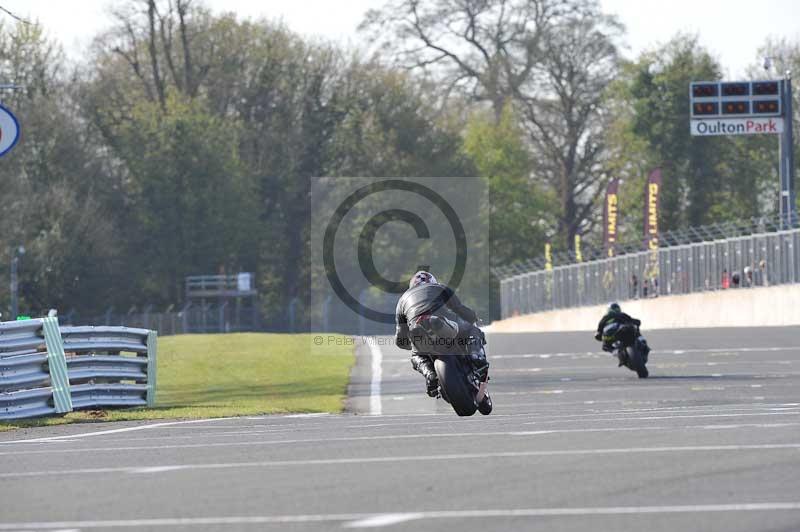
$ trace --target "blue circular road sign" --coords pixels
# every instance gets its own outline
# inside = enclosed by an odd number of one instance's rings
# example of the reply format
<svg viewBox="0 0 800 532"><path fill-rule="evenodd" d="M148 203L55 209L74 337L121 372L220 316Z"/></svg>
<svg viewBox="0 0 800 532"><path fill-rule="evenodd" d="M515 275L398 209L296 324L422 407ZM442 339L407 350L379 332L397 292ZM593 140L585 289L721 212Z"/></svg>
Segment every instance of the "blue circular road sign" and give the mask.
<svg viewBox="0 0 800 532"><path fill-rule="evenodd" d="M13 113L4 106L0 105L0 158L4 155L16 145L20 135L20 128L18 120Z"/></svg>

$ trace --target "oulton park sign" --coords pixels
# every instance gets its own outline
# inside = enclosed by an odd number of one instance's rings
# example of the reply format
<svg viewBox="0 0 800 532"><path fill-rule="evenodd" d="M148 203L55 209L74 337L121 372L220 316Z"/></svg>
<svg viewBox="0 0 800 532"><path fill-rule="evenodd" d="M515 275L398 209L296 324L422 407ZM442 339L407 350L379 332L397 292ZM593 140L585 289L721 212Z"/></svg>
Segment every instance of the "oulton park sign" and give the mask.
<svg viewBox="0 0 800 532"><path fill-rule="evenodd" d="M696 119L690 120L691 135L698 136L733 135L766 134L779 134L784 132L784 119L781 117L753 117L751 118L729 119Z"/></svg>

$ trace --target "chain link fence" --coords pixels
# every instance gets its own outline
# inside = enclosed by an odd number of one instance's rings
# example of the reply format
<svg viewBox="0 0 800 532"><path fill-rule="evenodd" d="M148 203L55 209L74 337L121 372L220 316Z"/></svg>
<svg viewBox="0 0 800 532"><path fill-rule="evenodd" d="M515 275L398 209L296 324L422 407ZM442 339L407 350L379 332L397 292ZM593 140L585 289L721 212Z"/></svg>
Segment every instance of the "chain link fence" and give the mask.
<svg viewBox="0 0 800 532"><path fill-rule="evenodd" d="M554 267L550 270L541 270L515 274L500 280L502 318L556 309L602 304L614 300L636 299L723 289L738 289L798 282L800 278L800 228L770 233L754 234L717 240L672 246L605 259Z"/></svg>
<svg viewBox="0 0 800 532"><path fill-rule="evenodd" d="M154 330L161 336L192 333L217 333L272 330L274 329L283 331L287 326L283 323L277 324L272 328L265 326L257 305L217 304L206 304L192 303L177 309L171 306L162 311L147 307L141 310L133 308L126 312L118 312L113 308L107 309L105 313L98 315L84 315L71 310L58 315L61 325L113 325Z"/></svg>

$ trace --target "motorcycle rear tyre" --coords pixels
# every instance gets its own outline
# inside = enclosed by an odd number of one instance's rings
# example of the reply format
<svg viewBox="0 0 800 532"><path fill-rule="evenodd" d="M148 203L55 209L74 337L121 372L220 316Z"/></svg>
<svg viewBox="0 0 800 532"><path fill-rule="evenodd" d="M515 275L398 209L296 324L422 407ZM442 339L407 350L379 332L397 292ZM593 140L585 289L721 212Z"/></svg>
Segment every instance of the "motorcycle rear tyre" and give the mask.
<svg viewBox="0 0 800 532"><path fill-rule="evenodd" d="M649 372L646 367L642 354L636 347L632 346L626 349L630 368L635 371L640 379L646 378L649 376Z"/></svg>
<svg viewBox="0 0 800 532"><path fill-rule="evenodd" d="M443 395L453 408L457 415L462 416L472 416L477 410L477 405L475 401L475 393L476 391L469 381L462 362L457 355L451 356L443 356L435 360L434 365L442 391Z"/></svg>

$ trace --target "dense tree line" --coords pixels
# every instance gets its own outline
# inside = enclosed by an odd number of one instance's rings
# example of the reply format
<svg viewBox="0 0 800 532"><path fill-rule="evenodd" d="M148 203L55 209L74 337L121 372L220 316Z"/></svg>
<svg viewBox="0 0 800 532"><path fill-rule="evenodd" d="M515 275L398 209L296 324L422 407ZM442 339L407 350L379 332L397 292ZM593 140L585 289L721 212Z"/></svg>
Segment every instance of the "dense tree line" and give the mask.
<svg viewBox="0 0 800 532"><path fill-rule="evenodd" d="M777 142L772 137L692 139L688 134L688 83L695 79L720 79L721 65L691 36L683 35L628 62L619 53L625 29L593 0L395 0L367 14L360 30L375 49L354 50L299 36L281 24L209 12L198 0L131 0L114 8L115 24L96 38L89 54L73 66L41 26L21 23L0 25L0 78L24 88L3 94L3 103L16 113L24 127L23 141L0 162L3 229L0 233L0 273L5 279L13 247L23 244L22 307L33 311L50 307L96 313L111 307L179 304L186 274L255 271L265 318L282 316L290 300L308 296L311 178L321 176L481 176L490 190L490 239L485 251L491 265L503 265L540 255L545 240L566 251L577 234L597 244L602 190L610 177L622 178L622 229L640 236L643 179L652 166L664 168L664 229L776 212ZM763 49L785 69L800 62L797 43L768 42ZM8 283L0 283L0 311L7 309Z"/></svg>

